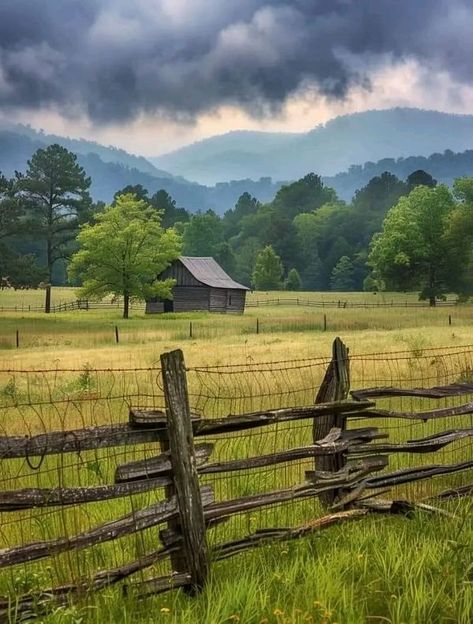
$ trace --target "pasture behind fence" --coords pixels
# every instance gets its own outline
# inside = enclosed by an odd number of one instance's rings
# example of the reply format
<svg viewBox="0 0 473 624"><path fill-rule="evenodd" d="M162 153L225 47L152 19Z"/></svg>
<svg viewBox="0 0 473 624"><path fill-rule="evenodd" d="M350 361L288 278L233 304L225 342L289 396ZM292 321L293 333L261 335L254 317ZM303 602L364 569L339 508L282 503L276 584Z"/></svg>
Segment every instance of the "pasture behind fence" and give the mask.
<svg viewBox="0 0 473 624"><path fill-rule="evenodd" d="M422 350L387 354L349 355L337 341L331 358L309 358L277 362L192 367L186 370L177 354L164 356L163 367L115 370L71 369L48 371L0 371L1 428L0 453L2 468L0 503L1 583L0 622L12 617L12 609L19 618L33 617L48 608L51 597L60 602L128 579L128 590L144 596L180 586L198 590L214 562L271 540L297 538L317 529L376 511L408 511L417 502L449 490L469 492L473 465L471 437L473 430L473 347ZM154 527L167 523L158 540Z"/></svg>

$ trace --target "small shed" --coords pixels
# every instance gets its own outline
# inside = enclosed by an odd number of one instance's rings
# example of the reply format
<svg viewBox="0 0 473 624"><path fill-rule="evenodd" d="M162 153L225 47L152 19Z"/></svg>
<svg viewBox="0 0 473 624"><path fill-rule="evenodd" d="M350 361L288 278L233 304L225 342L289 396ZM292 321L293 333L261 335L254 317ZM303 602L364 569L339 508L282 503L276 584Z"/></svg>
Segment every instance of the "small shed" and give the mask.
<svg viewBox="0 0 473 624"><path fill-rule="evenodd" d="M146 302L146 314L169 312L207 311L225 313L244 313L246 293L249 289L235 281L228 275L212 257L195 257L181 256L159 275L159 279L173 278L177 281L173 289L173 300L154 299Z"/></svg>

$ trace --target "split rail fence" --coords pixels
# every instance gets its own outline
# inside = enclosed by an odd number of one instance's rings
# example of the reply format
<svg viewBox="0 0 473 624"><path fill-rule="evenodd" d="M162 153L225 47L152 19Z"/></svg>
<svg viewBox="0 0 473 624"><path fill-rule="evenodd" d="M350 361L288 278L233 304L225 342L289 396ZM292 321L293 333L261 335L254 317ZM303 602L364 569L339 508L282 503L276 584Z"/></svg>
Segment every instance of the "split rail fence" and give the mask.
<svg viewBox="0 0 473 624"><path fill-rule="evenodd" d="M183 354L180 350L162 354L160 372L164 402L163 409L131 407L127 423L53 431L34 435L0 436L0 461L3 468L11 461L13 474L26 463L35 471L47 470L47 457L61 457L51 475L52 487L25 487L0 491L0 513L18 522L16 514L30 510L81 509L100 502L134 498L133 510L83 531L49 538L47 517L42 519L45 538L9 544L0 551L0 569L26 569L45 559L96 549L105 565L107 558L103 546L162 525L159 536L153 532L144 546L155 545L132 560L91 573L85 558L77 565L85 574L72 582L15 592L0 599L0 624L39 617L54 606L122 582L141 572L141 579L124 583L127 592L141 598L181 587L190 594L202 590L214 563L265 543L298 538L335 524L376 513L411 513L414 509L435 510L429 502L406 497L405 485L440 477L443 488L435 492L437 498L472 494L473 485L470 481L473 468L473 402L419 411L393 411L379 408L373 400L399 396L436 401L473 394L473 378L428 388L375 387L353 390L350 398L350 358L346 347L338 338L313 404L230 414L223 417L206 417L193 409ZM69 487L63 483L68 457L111 448L143 448L148 450L140 457L118 463L107 484ZM243 448L244 454L220 460L214 449L219 444L230 444L235 435L249 442L257 435L264 437L270 430L285 443L266 452L251 455L251 444ZM251 491L243 476L283 464L296 481L285 487L273 480L261 491ZM448 428L404 441L392 438L393 422L405 424L452 423ZM234 518L257 509L266 513L270 526L260 527L232 525L223 542L215 538L219 528L230 525ZM305 500L304 523L289 527L273 524L278 505L293 506ZM456 463L402 462L408 457L420 458L461 442ZM311 440L307 444L295 445L298 423L311 427ZM166 559L170 568L166 574L144 578L142 573ZM103 476L106 471L99 461L86 463L86 468ZM142 504L141 494L155 493L152 504ZM462 482L449 483L447 475L462 475ZM73 516L63 516L64 528L68 521L74 526ZM240 495L232 496L234 489L238 483Z"/></svg>

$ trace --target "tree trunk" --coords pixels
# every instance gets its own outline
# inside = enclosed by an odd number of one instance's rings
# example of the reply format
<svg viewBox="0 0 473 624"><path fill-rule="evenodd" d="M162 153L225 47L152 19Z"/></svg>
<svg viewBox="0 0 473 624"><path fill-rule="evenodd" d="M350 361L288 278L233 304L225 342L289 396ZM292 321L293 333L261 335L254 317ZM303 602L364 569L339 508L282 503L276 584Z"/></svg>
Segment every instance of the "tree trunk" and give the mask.
<svg viewBox="0 0 473 624"><path fill-rule="evenodd" d="M49 282L46 287L45 296L45 313L50 313L51 307L51 285Z"/></svg>
<svg viewBox="0 0 473 624"><path fill-rule="evenodd" d="M48 226L47 252L47 267L48 283L46 287L45 300L45 313L50 313L51 309L51 287L52 279L53 261L52 242L50 236L50 232L52 225L52 211L50 210L48 223L49 227Z"/></svg>
<svg viewBox="0 0 473 624"><path fill-rule="evenodd" d="M432 307L436 306L436 297L434 296L430 296L429 299L429 305Z"/></svg>
<svg viewBox="0 0 473 624"><path fill-rule="evenodd" d="M123 317L124 319L128 319L129 317L129 294L125 292L124 295L124 302Z"/></svg>

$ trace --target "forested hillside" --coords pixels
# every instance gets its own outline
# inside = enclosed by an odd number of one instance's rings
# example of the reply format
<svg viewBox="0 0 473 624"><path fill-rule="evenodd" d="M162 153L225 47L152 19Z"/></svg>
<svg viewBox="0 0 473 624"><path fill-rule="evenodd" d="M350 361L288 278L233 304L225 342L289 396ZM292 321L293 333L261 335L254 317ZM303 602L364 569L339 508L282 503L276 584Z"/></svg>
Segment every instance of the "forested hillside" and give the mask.
<svg viewBox="0 0 473 624"><path fill-rule="evenodd" d="M84 151L77 152L78 160L92 180L90 192L94 200L108 202L112 200L116 190L129 184L133 185L140 184L147 188L152 193L163 188L173 195L178 203L191 211L212 209L221 214L233 206L240 194L247 190L263 201L269 201L280 186L268 178L257 180L238 180L220 183L212 187L205 186L172 176L155 168L150 163L148 168L140 162L148 163L145 159L140 159L120 150L109 149L94 143L62 139L60 144L68 149L68 144L80 144ZM13 176L15 171L24 171L30 158L37 149L46 147L45 136L35 132L30 136L20 133L0 129L0 172L9 177ZM104 160L104 151L107 158L112 159L116 151L117 161Z"/></svg>
<svg viewBox="0 0 473 624"><path fill-rule="evenodd" d="M94 203L89 192L100 179L101 168L117 172L116 178L109 181L108 194L113 193L112 201L125 193L131 193L154 209L159 210L164 228L173 228L182 238L182 251L187 256L213 256L231 276L246 285L270 289L282 288L312 290L358 290L375 287L368 261L369 249L374 235L382 230L383 220L390 209L419 186L434 188L438 181L423 170L412 171L402 179L387 171L370 179L367 184L358 189L349 203L345 201L315 173L309 173L297 181L283 186L275 192L269 181L264 181L268 194L272 190L270 200L263 202L254 196L251 180L215 187L214 192L225 193L240 191L237 201L222 215L211 209L194 212L189 207L202 208L192 184L188 186L193 203L185 205L177 199L178 195L158 187L158 179L141 172L138 185L134 175L124 180L120 166L103 163L97 155L77 157L56 144L34 154L27 171L12 178L2 177L0 204L1 237L0 242L0 270L19 284L37 282L44 278L55 283L64 283L66 262L76 247L75 237L81 224L94 221L94 215L104 209L103 202ZM34 206L44 204L46 195L36 196L38 160L48 176L51 168L46 164L54 157L54 167L62 167L67 162L80 183L75 192L79 197L70 204L70 192L55 206L42 208L43 212L35 212ZM58 241L48 240L52 235L48 216L53 209L58 211L52 222L58 225ZM64 207L70 205L73 217L64 215ZM49 247L58 255L48 261ZM457 159L447 153L440 160ZM370 169L370 164L361 169L362 173ZM44 175L39 176L40 183L44 184ZM411 159L412 165L419 163L416 159Z"/></svg>
<svg viewBox="0 0 473 624"><path fill-rule="evenodd" d="M323 176L332 176L354 164L358 165L369 161L373 162L387 157L394 158L421 155L425 156L448 149L458 152L473 148L473 115L457 115L411 108L395 108L386 110L374 110L337 117L305 133L233 132L207 139L151 160L158 166L178 175L206 184L242 177L258 178L262 176L270 176L276 180L287 180L300 178L308 171L316 171Z"/></svg>
<svg viewBox="0 0 473 624"><path fill-rule="evenodd" d="M23 169L26 162L24 158L24 149L28 142L19 140L19 136L30 140L36 147L28 156L28 159L37 147L51 144L58 144L78 155L97 154L105 163L118 163L126 167L133 168L145 173L161 177L173 177L171 174L154 166L151 162L142 156L135 155L113 146L105 146L97 142L81 139L76 139L43 132L22 124L10 124L3 122L0 126L0 131L3 141L5 141L4 132L10 133L9 160L20 163L17 169Z"/></svg>
<svg viewBox="0 0 473 624"><path fill-rule="evenodd" d="M335 188L339 196L348 202L357 190L368 183L370 179L387 171L404 180L411 172L421 169L430 173L438 182L451 185L456 178L473 175L473 150L469 150L459 153L455 153L450 150L446 150L442 153L435 153L427 157L423 156L416 156L402 157L397 159L391 158L384 158L375 163L367 162L363 165L353 165L349 167L348 171L339 173L334 176L323 178L325 183Z"/></svg>

